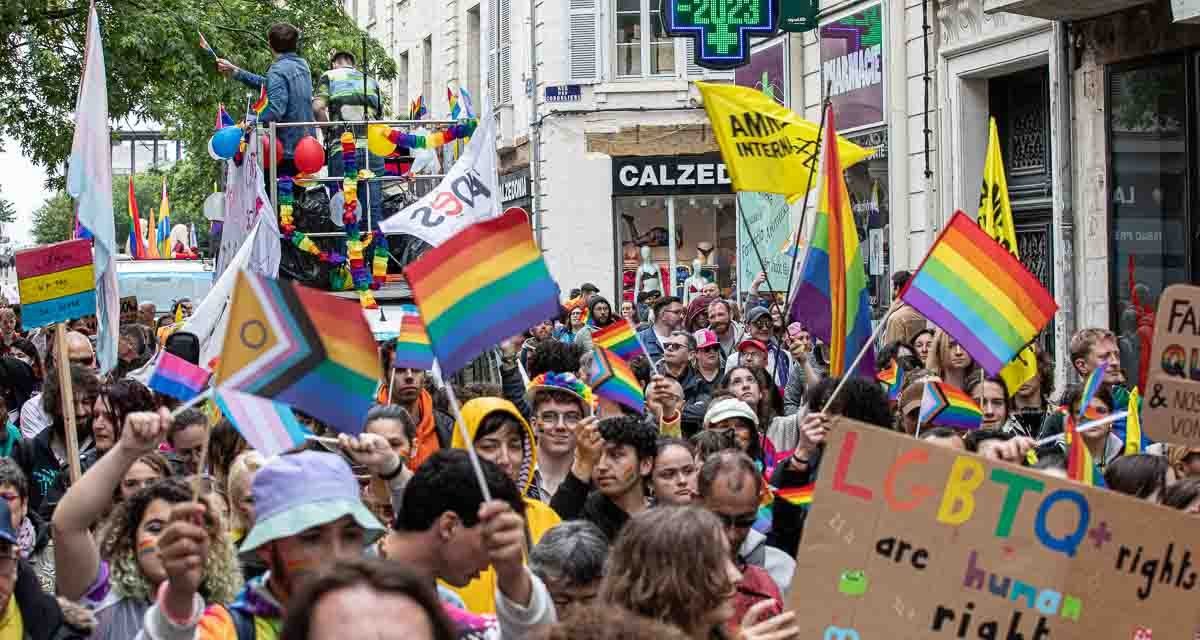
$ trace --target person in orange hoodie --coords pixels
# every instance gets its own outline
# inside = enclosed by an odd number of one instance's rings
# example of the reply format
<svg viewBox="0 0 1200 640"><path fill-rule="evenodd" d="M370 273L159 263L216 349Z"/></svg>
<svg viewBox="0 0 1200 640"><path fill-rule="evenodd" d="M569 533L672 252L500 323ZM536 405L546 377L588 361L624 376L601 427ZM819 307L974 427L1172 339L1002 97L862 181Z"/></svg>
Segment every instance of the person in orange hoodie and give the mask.
<svg viewBox="0 0 1200 640"><path fill-rule="evenodd" d="M394 372L388 371L379 394L379 403L399 405L407 410L417 424L416 437L413 443L414 454L408 463L409 468L415 471L422 463L440 449L450 447L452 433L454 429L454 420L450 415L435 408L432 395L425 387L427 372L419 369L397 368ZM391 386L390 401L388 390Z"/></svg>
<svg viewBox="0 0 1200 640"><path fill-rule="evenodd" d="M479 397L462 404L461 412L465 427L480 458L493 462L515 482L525 501L526 539L531 546L539 541L544 533L562 521L548 504L529 497L537 462L536 447L532 428L512 403L498 397ZM495 614L496 575L494 570L490 567L463 588L452 588L462 599L467 609L476 614ZM465 449L467 445L463 435L463 429L455 428L453 432L453 448Z"/></svg>

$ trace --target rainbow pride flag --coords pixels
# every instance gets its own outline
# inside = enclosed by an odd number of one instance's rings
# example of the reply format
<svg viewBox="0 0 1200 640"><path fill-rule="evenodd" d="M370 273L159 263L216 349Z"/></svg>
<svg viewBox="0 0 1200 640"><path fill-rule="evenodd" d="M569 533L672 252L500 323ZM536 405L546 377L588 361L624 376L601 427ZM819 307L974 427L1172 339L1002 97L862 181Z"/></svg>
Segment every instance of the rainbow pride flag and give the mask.
<svg viewBox="0 0 1200 640"><path fill-rule="evenodd" d="M816 210L815 222L793 297L789 302L791 320L800 322L810 328L813 336L819 338L829 345L829 376L839 376L850 373L846 369L860 349L869 351L860 361L857 374L866 377L873 376L875 367L872 346L868 344L872 331L865 269L839 152L833 110L831 105L827 110L827 125L820 176L821 182Z"/></svg>
<svg viewBox="0 0 1200 640"><path fill-rule="evenodd" d="M788 487L777 489L773 489L775 496L784 500L793 505L799 506L808 505L812 503L815 484L810 484L799 487Z"/></svg>
<svg viewBox="0 0 1200 640"><path fill-rule="evenodd" d="M148 388L184 402L188 401L203 392L211 376L210 372L167 351L161 351L152 374L148 381Z"/></svg>
<svg viewBox="0 0 1200 640"><path fill-rule="evenodd" d="M904 379L904 372L903 368L899 366L896 360L892 359L888 367L882 371L877 373L876 379L887 387L887 395L889 402L897 402Z"/></svg>
<svg viewBox="0 0 1200 640"><path fill-rule="evenodd" d="M1093 370L1085 381L1080 399L1080 404L1078 413L1078 417L1084 417L1089 405L1102 385L1108 364L1105 362Z"/></svg>
<svg viewBox="0 0 1200 640"><path fill-rule="evenodd" d="M592 338L594 344L611 352L628 362L644 353L638 341L635 329L623 318L619 318L606 327L593 331Z"/></svg>
<svg viewBox="0 0 1200 640"><path fill-rule="evenodd" d="M948 427L961 431L976 430L982 425L982 411L972 398L963 391L952 385L942 382L929 381L925 383L918 423L923 425Z"/></svg>
<svg viewBox="0 0 1200 640"><path fill-rule="evenodd" d="M395 340L392 362L392 368L427 370L431 369L434 361L434 355L431 349L428 335L419 311L415 305L403 305L401 309L402 314L399 334Z"/></svg>
<svg viewBox="0 0 1200 640"><path fill-rule="evenodd" d="M260 95L258 99L251 107L251 108L260 118L269 105L269 102L266 91L266 85L264 84L260 89Z"/></svg>
<svg viewBox="0 0 1200 640"><path fill-rule="evenodd" d="M1067 415L1064 419L1064 439L1067 446L1067 472L1068 478L1088 485L1101 487L1105 486L1102 474L1098 472L1093 458L1082 437L1077 431L1075 416Z"/></svg>
<svg viewBox="0 0 1200 640"><path fill-rule="evenodd" d="M486 349L543 321L560 313L558 286L551 277L524 213L518 210L468 226L441 245L431 249L406 267L404 271L427 329L431 347L443 374L448 376L458 371Z"/></svg>
<svg viewBox="0 0 1200 640"><path fill-rule="evenodd" d="M148 257L148 251L142 236L142 232L139 212L135 195L132 176L129 176L128 185L128 199L127 208L130 219L130 229L128 241L128 251L131 257L135 259L144 259Z"/></svg>
<svg viewBox="0 0 1200 640"><path fill-rule="evenodd" d="M952 337L991 375L995 375L1037 336L1057 311L1057 305L1051 295L1027 269L1001 245L989 236L970 218L960 211L954 215L900 295L903 300Z"/></svg>
<svg viewBox="0 0 1200 640"><path fill-rule="evenodd" d="M601 346L597 346L592 361L592 370L588 382L595 394L639 412L644 412L645 402L643 390L631 368L625 360Z"/></svg>
<svg viewBox="0 0 1200 640"><path fill-rule="evenodd" d="M446 91L450 118L457 120L461 114L461 107L459 104L457 95L447 86Z"/></svg>
<svg viewBox="0 0 1200 640"><path fill-rule="evenodd" d="M267 278L242 270L236 274L228 310L228 326L215 376L222 390L240 391L288 405L309 415L341 433L356 435L362 431L364 418L373 403L380 376L378 347L359 303L285 281Z"/></svg>

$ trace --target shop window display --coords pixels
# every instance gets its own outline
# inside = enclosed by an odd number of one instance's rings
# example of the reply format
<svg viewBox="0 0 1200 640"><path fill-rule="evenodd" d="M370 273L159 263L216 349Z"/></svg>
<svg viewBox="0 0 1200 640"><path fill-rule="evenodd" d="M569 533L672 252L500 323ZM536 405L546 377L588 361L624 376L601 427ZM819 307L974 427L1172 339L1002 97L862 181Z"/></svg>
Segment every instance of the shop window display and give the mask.
<svg viewBox="0 0 1200 640"><path fill-rule="evenodd" d="M678 296L686 302L697 295L705 282L716 282L725 296L731 296L736 289L736 206L732 194L686 196L635 196L613 198L618 242L620 283L623 300L636 300L639 293L654 290Z"/></svg>

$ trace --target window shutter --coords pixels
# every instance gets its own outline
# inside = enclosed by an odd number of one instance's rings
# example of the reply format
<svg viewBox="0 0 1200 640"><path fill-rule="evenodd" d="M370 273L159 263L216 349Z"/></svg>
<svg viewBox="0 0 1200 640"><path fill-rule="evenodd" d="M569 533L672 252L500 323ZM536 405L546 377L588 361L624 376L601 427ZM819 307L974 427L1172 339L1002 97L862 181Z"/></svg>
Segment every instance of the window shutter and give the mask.
<svg viewBox="0 0 1200 640"><path fill-rule="evenodd" d="M686 41L686 47L684 53L686 58L684 67L686 70L686 77L690 79L697 78L703 78L706 70L695 63L695 43L694 39L688 38Z"/></svg>
<svg viewBox="0 0 1200 640"><path fill-rule="evenodd" d="M600 81L600 19L599 0L568 0L568 45L567 76L573 83L592 83Z"/></svg>
<svg viewBox="0 0 1200 640"><path fill-rule="evenodd" d="M492 106L498 104L498 90L497 81L499 61L497 53L497 41L498 23L504 19L499 13L499 0L487 0L486 46L488 53L487 76L487 92L491 99Z"/></svg>
<svg viewBox="0 0 1200 640"><path fill-rule="evenodd" d="M499 44L497 52L498 58L499 91L496 95L498 105L512 103L511 35L511 0L498 0L500 13L499 26Z"/></svg>

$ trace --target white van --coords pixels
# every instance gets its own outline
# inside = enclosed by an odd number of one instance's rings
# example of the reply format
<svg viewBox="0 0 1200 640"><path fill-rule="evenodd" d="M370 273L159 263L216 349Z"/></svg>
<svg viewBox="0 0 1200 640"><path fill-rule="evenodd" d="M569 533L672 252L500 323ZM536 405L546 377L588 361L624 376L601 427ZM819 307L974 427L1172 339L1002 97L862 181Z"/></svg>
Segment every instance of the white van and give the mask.
<svg viewBox="0 0 1200 640"><path fill-rule="evenodd" d="M122 254L117 261L118 289L121 297L136 296L139 304L150 302L155 303L156 313L160 315L169 313L174 302L183 298L189 299L197 306L212 287L214 280L214 264L209 260L190 260L132 259Z"/></svg>

